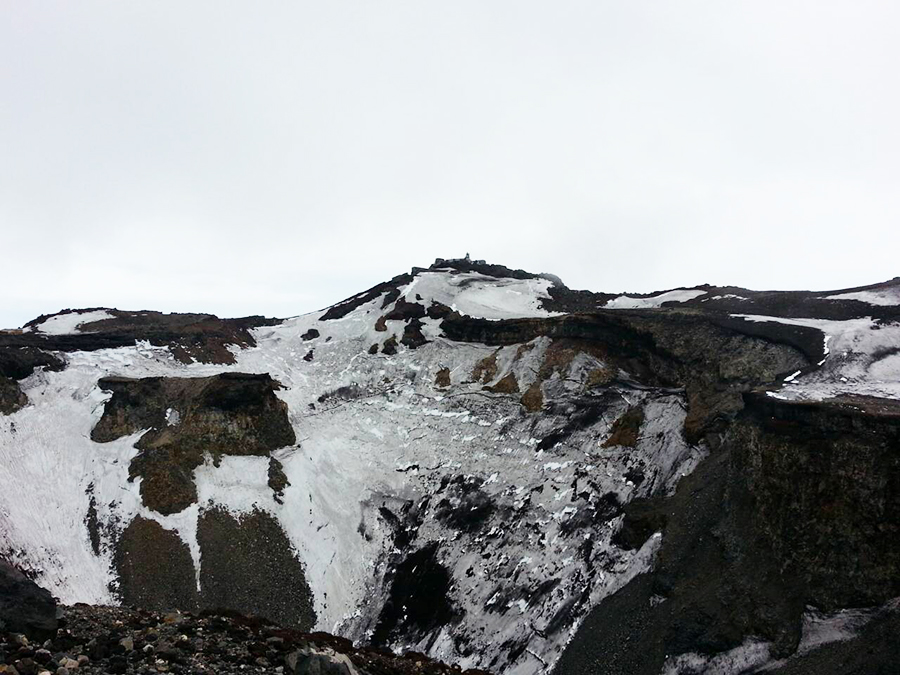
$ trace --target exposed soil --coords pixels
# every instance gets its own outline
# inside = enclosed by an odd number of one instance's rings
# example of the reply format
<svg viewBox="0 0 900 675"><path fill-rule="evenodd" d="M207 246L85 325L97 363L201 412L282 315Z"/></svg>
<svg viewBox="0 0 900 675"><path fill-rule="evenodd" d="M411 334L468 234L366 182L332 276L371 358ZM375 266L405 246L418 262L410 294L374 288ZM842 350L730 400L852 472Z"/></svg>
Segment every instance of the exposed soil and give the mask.
<svg viewBox="0 0 900 675"><path fill-rule="evenodd" d="M446 367L439 370L436 374L435 379L435 387L446 388L451 386L450 369Z"/></svg>
<svg viewBox="0 0 900 675"><path fill-rule="evenodd" d="M474 367L471 376L471 381L486 384L491 381L496 377L498 368L497 359L499 350L494 352L478 361Z"/></svg>
<svg viewBox="0 0 900 675"><path fill-rule="evenodd" d="M499 380L496 384L485 387L486 390L494 393L507 394L518 394L520 390L516 376L513 372L509 372L508 374Z"/></svg>

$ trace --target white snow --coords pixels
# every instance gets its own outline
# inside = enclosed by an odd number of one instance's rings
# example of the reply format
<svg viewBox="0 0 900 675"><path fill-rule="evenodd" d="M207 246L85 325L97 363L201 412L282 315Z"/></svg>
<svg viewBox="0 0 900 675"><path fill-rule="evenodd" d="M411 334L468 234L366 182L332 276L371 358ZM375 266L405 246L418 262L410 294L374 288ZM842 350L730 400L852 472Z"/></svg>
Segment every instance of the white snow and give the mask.
<svg viewBox="0 0 900 675"><path fill-rule="evenodd" d="M80 333L79 326L84 324L102 320L116 318L105 310L94 310L96 311L78 312L74 312L63 314L58 314L47 319L34 327L35 331L48 335L59 335L76 334Z"/></svg>
<svg viewBox="0 0 900 675"><path fill-rule="evenodd" d="M541 300L549 299L548 289L553 285L549 279L500 279L475 273L450 274L445 272L424 272L419 274L403 290L404 298L410 302L417 302L416 295L420 296L426 308L434 301L444 304L461 313L476 318L495 320L512 318L553 316L561 313L542 310Z"/></svg>
<svg viewBox="0 0 900 675"><path fill-rule="evenodd" d="M741 296L734 294L726 294L714 296L708 299L715 300L730 299L734 299L744 301L748 300L748 297Z"/></svg>
<svg viewBox="0 0 900 675"><path fill-rule="evenodd" d="M711 656L706 654L690 653L668 658L663 667L662 675L693 675L698 672L707 675L738 675L743 673L754 672L770 660L770 643L750 638L741 645L726 652Z"/></svg>
<svg viewBox="0 0 900 675"><path fill-rule="evenodd" d="M900 285L892 287L846 293L827 296L823 299L836 300L855 300L876 306L889 306L900 305Z"/></svg>
<svg viewBox="0 0 900 675"><path fill-rule="evenodd" d="M637 297L633 297L625 295L619 296L607 302L603 307L606 309L636 309L659 308L664 302L685 302L699 297L708 293L706 291L694 289L695 290L675 290L644 298Z"/></svg>

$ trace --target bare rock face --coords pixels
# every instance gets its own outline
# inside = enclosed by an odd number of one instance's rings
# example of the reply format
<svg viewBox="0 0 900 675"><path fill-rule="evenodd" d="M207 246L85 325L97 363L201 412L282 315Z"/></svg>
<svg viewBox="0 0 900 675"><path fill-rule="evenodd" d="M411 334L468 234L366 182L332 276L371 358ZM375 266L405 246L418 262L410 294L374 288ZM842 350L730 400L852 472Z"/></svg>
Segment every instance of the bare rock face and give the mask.
<svg viewBox="0 0 900 675"><path fill-rule="evenodd" d="M35 347L21 347L4 349L0 340L0 414L11 414L25 406L28 402L28 398L21 389L17 381L25 378L32 374L36 368L43 368L47 370L61 370L64 366L63 361L58 357Z"/></svg>
<svg viewBox="0 0 900 675"><path fill-rule="evenodd" d="M656 567L597 605L572 640L553 672L570 674L593 673L600 666L613 675L649 675L661 672L670 654L713 654L740 648L749 634L767 642L773 658L795 655L801 640L804 614L812 606L823 612L837 612L846 607L880 607L900 593L896 571L900 562L900 516L897 485L900 480L900 408L873 401L788 402L755 393L745 396L746 407L722 436L712 440L712 455L680 483L673 497L639 500L627 505L618 544L633 548L642 545L655 531L664 533ZM839 642L788 662L784 672L889 672L896 662L896 649L888 649L882 638L865 639L866 634L877 635L877 621L854 642ZM841 663L858 661L866 646L877 653L868 670L842 670ZM885 621L897 623L896 608ZM822 670L807 669L809 663L819 664Z"/></svg>
<svg viewBox="0 0 900 675"><path fill-rule="evenodd" d="M49 592L37 585L15 568L0 559L0 630L20 633L37 640L44 640L55 635L57 628L57 610L55 601Z"/></svg>
<svg viewBox="0 0 900 675"><path fill-rule="evenodd" d="M878 605L900 594L900 435L900 404L889 410L870 410L866 400L854 399L820 402L790 403L756 394L748 396L747 412L729 436L736 450L736 472L750 513L753 531L772 553L785 576L796 581L804 602L830 612L840 608Z"/></svg>
<svg viewBox="0 0 900 675"><path fill-rule="evenodd" d="M27 332L0 336L0 347L18 348L23 346L64 352L86 351L135 345L139 339L154 345L167 347L176 359L186 364L194 362L230 364L235 362L232 347L250 347L256 343L249 330L255 327L274 324L278 321L259 316L230 319L221 319L211 314L173 313L169 314L155 311L128 311L109 309L104 311L109 317L80 324L75 331L58 334L42 334L41 325L49 319L88 310L65 310L55 315L43 315L26 324Z"/></svg>
<svg viewBox="0 0 900 675"><path fill-rule="evenodd" d="M210 455L215 460L223 455L264 456L273 450L293 444L296 439L287 417L287 406L273 394L278 386L268 375L225 373L210 378L102 378L99 387L113 392L100 420L91 432L92 441L107 442L149 428L135 446L142 451L131 463L130 480L142 476L141 495L145 505L162 514L177 513L196 501L197 496L191 473Z"/></svg>
<svg viewBox="0 0 900 675"><path fill-rule="evenodd" d="M23 393L18 384L14 379L6 377L0 376L0 414L8 415L20 409L26 405L28 401L27 396Z"/></svg>

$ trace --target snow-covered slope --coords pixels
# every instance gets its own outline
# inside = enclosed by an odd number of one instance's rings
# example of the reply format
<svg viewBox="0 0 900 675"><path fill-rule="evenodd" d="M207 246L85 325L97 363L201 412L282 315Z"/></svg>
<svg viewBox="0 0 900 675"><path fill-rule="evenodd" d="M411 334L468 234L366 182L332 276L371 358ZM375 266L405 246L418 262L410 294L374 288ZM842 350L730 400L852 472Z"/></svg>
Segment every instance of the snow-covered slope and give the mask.
<svg viewBox="0 0 900 675"><path fill-rule="evenodd" d="M623 388L590 391L588 376L607 367L596 357L573 352L560 370L538 376L553 341L543 338L501 348L457 343L440 337L439 320L424 318L424 331L433 341L415 350L400 347L396 355L370 354L370 346L403 334L404 322L388 320L380 332L375 325L385 311L381 295L338 320L320 321L321 311L255 330L256 347L235 351L235 365L178 363L167 348L148 345L66 354L67 367L61 372L38 371L21 384L32 404L0 421L0 462L8 488L0 496L0 526L13 556L36 572L36 579L66 602L112 603L116 536L138 515L176 532L191 551L198 581L203 559L197 537L198 514L216 505L238 515L261 509L276 517L304 565L315 604L318 628L364 640L377 632L395 648L422 650L447 661L528 674L551 665L589 605L649 566L656 540L636 551L621 550L611 543L624 502L668 490L702 455L681 439L684 405L680 394ZM216 466L211 458L194 473L199 502L174 515L162 515L141 504L140 477L129 483L129 469L141 432L106 444L89 440L109 395L97 386L99 377L203 377L224 371L268 373L280 383L298 443L275 452L290 483L278 502L268 484L268 457L222 457ZM421 273L399 291L408 302L441 303L469 316L491 319L551 316L539 306L550 282L543 279L516 280L437 271ZM381 612L392 591L390 574L413 551L426 551L432 565L447 572L447 623L421 626L400 617L388 626ZM543 448L541 440L566 426L575 399L602 395L604 403L590 424ZM639 406L646 421L634 447L603 447L617 418ZM534 414L523 409L519 396L537 382L550 413ZM104 536L100 555L94 555L85 523L92 502ZM396 547L397 521L409 530L404 551ZM513 375L516 389L490 388ZM472 381L479 364L489 363L488 374ZM70 314L81 322L98 317ZM62 321L41 323L62 329Z"/></svg>
<svg viewBox="0 0 900 675"><path fill-rule="evenodd" d="M419 271L394 288L354 297L336 319L325 310L252 329L253 347L230 347L235 363L206 363L175 357L172 347L143 341L117 348L66 351L63 371L39 369L19 383L30 404L0 419L0 530L4 552L65 602L117 603L117 551L123 531L138 517L158 523L187 546L198 587L205 560L197 528L202 515L218 508L239 517L262 511L276 520L303 566L313 600L317 628L403 650L414 649L451 663L520 675L549 671L591 608L652 566L659 534L632 549L616 539L626 506L635 499L665 495L703 459L707 448L687 443L684 430L691 396L641 369L629 371L634 354L618 357L567 328L550 279L531 276L494 276L483 271L436 268ZM129 470L146 429L102 444L90 439L111 395L97 383L101 377L202 378L222 373L267 373L277 381L297 443L262 456L209 455L192 473L197 502L168 516L148 508L141 499L142 477ZM737 323L774 323L822 330L829 356L786 382L777 397L829 397L846 392L900 398L900 328L860 317L844 321L741 315ZM448 339L441 325L448 313L458 322L529 320L520 340L514 330L492 344ZM696 300L707 292L689 289L645 298L618 297L605 305L616 322L641 321L640 309L653 308L656 322L663 302ZM33 328L36 334L77 334L79 324L117 317L101 310L52 316ZM273 458L287 478L282 495L271 487ZM185 411L168 408L165 423L177 427ZM407 340L411 331L421 331L424 341Z"/></svg>

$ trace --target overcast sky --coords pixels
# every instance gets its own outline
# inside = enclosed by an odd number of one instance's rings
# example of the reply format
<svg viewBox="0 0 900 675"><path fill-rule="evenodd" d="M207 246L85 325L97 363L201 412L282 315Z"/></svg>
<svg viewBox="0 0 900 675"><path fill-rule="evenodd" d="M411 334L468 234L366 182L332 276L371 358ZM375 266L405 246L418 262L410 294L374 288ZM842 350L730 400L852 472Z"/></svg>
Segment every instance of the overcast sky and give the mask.
<svg viewBox="0 0 900 675"><path fill-rule="evenodd" d="M41 313L86 306L288 316L320 308L434 258L465 255L560 276L570 287L609 291L647 291L708 282L757 288L832 289L880 281L900 274L900 4L895 1L557 1L97 2L4 2L0 31L0 327L17 326Z"/></svg>

